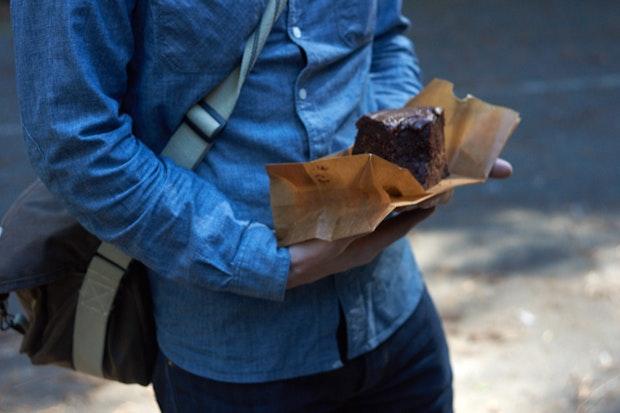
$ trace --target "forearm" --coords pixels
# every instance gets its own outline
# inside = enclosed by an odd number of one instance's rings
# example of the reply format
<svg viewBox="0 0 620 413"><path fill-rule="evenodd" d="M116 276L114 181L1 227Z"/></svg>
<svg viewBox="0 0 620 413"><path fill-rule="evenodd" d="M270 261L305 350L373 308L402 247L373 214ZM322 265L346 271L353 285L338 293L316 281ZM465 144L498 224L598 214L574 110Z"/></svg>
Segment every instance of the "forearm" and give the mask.
<svg viewBox="0 0 620 413"><path fill-rule="evenodd" d="M132 118L122 110L122 101L127 85L127 67L132 56L133 44L130 22L131 6L122 1L103 4L67 1L59 10L32 1L19 1L13 3L18 89L26 140L31 160L40 177L53 192L62 198L81 223L90 231L102 239L113 243L163 276L171 277L203 287L269 299L283 300L289 264L288 249L278 248L272 229L260 223L238 220L227 201L214 185L152 152L132 131ZM59 13L64 15L49 19Z"/></svg>

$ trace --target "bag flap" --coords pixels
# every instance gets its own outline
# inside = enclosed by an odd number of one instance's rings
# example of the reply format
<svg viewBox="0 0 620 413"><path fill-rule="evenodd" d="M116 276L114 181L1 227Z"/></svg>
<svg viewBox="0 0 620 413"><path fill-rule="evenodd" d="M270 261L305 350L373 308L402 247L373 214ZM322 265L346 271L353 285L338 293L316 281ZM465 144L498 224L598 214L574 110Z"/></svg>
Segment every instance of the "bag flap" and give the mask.
<svg viewBox="0 0 620 413"><path fill-rule="evenodd" d="M21 289L30 288L49 283L70 272L85 272L89 262L101 241L87 231L73 218L60 200L50 193L40 180L36 180L20 196L7 212L0 223L0 294Z"/></svg>

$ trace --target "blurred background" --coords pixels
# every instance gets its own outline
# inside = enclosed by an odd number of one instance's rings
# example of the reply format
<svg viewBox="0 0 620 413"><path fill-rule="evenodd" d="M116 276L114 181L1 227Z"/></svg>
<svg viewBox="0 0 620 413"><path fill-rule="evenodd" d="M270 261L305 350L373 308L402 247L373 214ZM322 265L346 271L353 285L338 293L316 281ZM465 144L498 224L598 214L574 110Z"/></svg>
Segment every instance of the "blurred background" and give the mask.
<svg viewBox="0 0 620 413"><path fill-rule="evenodd" d="M524 120L502 154L516 167L513 179L459 189L452 200L410 237L448 332L455 378L455 412L579 412L620 413L620 137L620 2L613 0L531 0L509 1L485 0L406 0L404 10L414 23L410 34L416 45L426 82L437 76L453 81L460 96L470 93L480 98L518 110ZM20 338L14 333L0 334L0 412L143 412L156 410L151 389L99 381L53 367L31 368L26 358L16 354ZM0 215L34 177L23 149L15 91L7 1L0 3Z"/></svg>

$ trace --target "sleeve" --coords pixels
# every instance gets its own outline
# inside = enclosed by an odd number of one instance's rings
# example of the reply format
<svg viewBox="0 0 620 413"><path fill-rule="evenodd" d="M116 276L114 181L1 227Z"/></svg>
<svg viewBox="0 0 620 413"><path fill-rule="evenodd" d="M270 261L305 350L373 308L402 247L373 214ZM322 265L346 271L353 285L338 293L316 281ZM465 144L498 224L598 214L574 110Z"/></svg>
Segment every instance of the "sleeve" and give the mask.
<svg viewBox="0 0 620 413"><path fill-rule="evenodd" d="M421 75L418 60L412 43L404 34L410 24L408 20L401 13L402 0L378 0L378 12L373 44L373 54L371 66L371 79L374 98L379 110L386 109L400 108L413 96L421 91Z"/></svg>
<svg viewBox="0 0 620 413"><path fill-rule="evenodd" d="M84 227L105 241L111 242L161 275L211 289L271 300L283 300L290 263L288 248L278 248L274 232L264 224L236 219L229 203L209 182L155 154L132 133L132 119L123 110L123 100L127 89L128 71L134 48L131 16L134 7L132 0L89 1L85 0L45 1L15 0L11 2L18 89L25 138L30 158L39 176L52 192L60 197Z"/></svg>

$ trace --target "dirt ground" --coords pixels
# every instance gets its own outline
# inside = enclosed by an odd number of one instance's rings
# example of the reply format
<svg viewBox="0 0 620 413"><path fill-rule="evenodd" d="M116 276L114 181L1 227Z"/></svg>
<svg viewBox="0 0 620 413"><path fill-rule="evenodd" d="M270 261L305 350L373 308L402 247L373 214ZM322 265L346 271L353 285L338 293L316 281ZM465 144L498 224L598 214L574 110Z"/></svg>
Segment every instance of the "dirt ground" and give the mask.
<svg viewBox="0 0 620 413"><path fill-rule="evenodd" d="M620 118L617 114L620 97L620 3L614 1L538 0L504 1L429 0L406 3L405 10L414 22L412 33L427 81L436 76L452 80L461 96L467 93L519 110L524 120L502 155L513 162L516 173L512 180L459 189L453 200L410 236L429 287L442 316L449 341L455 377L455 411L462 413L565 413L620 413L620 186L620 168L617 161L620 150ZM156 412L151 389L104 382L52 367L32 368L24 357L17 355L18 335L0 333L0 412ZM0 213L4 210L34 175L27 164L21 140L13 79L12 53L5 6L0 6L0 141L5 143L0 154Z"/></svg>

